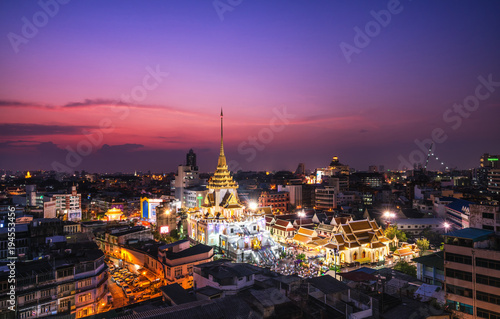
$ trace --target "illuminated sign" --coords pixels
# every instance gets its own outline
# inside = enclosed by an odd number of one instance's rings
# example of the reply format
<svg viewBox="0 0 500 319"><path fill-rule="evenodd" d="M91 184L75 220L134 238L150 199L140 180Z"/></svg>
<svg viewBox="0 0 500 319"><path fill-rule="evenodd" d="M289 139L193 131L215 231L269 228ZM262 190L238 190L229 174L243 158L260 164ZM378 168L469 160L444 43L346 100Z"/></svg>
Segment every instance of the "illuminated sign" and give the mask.
<svg viewBox="0 0 500 319"><path fill-rule="evenodd" d="M160 229L160 234L165 234L169 233L169 226L161 226Z"/></svg>
<svg viewBox="0 0 500 319"><path fill-rule="evenodd" d="M499 161L499 159L497 158L488 158L488 161Z"/></svg>

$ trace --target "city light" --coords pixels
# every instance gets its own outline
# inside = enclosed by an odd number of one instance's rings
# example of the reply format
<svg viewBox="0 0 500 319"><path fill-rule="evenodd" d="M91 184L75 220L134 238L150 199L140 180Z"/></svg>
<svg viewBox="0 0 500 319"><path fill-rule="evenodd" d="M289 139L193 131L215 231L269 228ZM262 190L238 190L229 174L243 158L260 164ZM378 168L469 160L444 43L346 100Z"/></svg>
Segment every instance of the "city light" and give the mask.
<svg viewBox="0 0 500 319"><path fill-rule="evenodd" d="M249 203L249 208L252 210L256 210L258 208L258 204L255 202L253 201Z"/></svg>

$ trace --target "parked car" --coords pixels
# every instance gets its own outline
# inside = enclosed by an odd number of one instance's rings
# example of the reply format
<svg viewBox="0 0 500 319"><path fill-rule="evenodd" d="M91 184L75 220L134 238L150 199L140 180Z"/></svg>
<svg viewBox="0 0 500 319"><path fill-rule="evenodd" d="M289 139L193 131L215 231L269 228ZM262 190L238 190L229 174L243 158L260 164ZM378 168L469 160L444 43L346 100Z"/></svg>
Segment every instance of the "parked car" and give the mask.
<svg viewBox="0 0 500 319"><path fill-rule="evenodd" d="M124 283L119 277L117 280L116 278L116 283L118 286L122 286Z"/></svg>
<svg viewBox="0 0 500 319"><path fill-rule="evenodd" d="M128 288L124 290L125 295L128 297L132 295L133 294L131 289L129 288Z"/></svg>
<svg viewBox="0 0 500 319"><path fill-rule="evenodd" d="M128 289L130 289L130 288L127 284L123 284L122 287L122 288L124 292Z"/></svg>

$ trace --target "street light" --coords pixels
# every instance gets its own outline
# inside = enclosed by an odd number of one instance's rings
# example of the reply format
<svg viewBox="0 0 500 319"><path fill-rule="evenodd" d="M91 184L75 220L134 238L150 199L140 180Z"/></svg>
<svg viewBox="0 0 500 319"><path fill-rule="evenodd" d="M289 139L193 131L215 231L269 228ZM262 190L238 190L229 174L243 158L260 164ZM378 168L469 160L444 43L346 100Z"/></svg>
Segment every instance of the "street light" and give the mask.
<svg viewBox="0 0 500 319"><path fill-rule="evenodd" d="M383 216L390 221L395 218L396 214L392 212L388 211L384 212Z"/></svg>
<svg viewBox="0 0 500 319"><path fill-rule="evenodd" d="M306 215L304 211L303 209L302 211L298 212L297 216L298 215L300 219L300 226L301 228L301 223L302 217L305 217Z"/></svg>
<svg viewBox="0 0 500 319"><path fill-rule="evenodd" d="M445 233L447 233L448 229L450 228L450 224L447 222L446 221L443 225L445 229Z"/></svg>
<svg viewBox="0 0 500 319"><path fill-rule="evenodd" d="M256 210L258 208L258 204L255 202L253 201L249 203L249 208L252 210Z"/></svg>

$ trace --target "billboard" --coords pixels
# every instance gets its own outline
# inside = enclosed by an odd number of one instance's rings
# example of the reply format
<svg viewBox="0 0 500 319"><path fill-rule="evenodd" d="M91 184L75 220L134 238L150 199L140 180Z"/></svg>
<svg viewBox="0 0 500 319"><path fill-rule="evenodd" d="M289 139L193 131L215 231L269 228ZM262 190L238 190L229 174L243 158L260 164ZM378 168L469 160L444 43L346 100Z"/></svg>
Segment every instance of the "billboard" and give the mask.
<svg viewBox="0 0 500 319"><path fill-rule="evenodd" d="M168 234L169 232L169 226L161 226L160 229L160 234Z"/></svg>

